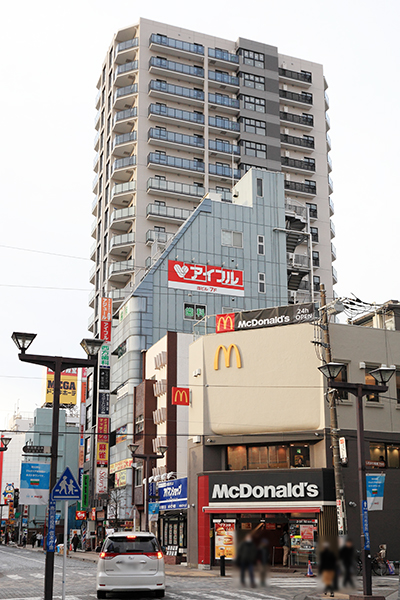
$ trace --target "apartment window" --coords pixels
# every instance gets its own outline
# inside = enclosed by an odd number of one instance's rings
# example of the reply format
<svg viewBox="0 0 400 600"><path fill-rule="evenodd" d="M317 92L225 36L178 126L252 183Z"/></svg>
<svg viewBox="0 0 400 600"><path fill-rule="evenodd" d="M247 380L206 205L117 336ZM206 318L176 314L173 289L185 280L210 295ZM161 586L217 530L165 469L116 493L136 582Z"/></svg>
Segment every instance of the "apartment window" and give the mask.
<svg viewBox="0 0 400 600"><path fill-rule="evenodd" d="M304 157L302 160L302 162L306 164L308 166L313 169L315 169L315 159L307 157Z"/></svg>
<svg viewBox="0 0 400 600"><path fill-rule="evenodd" d="M243 103L243 107L248 110L265 113L266 102L265 99L258 98L251 96L243 95L242 97Z"/></svg>
<svg viewBox="0 0 400 600"><path fill-rule="evenodd" d="M319 253L318 251L314 251L312 252L312 256L313 266L315 267L319 267L320 265Z"/></svg>
<svg viewBox="0 0 400 600"><path fill-rule="evenodd" d="M118 358L119 359L126 354L127 350L127 344L126 339L125 341L121 343L118 347L116 351Z"/></svg>
<svg viewBox="0 0 400 600"><path fill-rule="evenodd" d="M139 416L135 418L135 434L142 433L144 430L144 416L145 415L141 414Z"/></svg>
<svg viewBox="0 0 400 600"><path fill-rule="evenodd" d="M245 64L257 67L264 68L264 64L265 58L263 53L253 52L255 51L246 50L242 49L241 52L243 59L244 64Z"/></svg>
<svg viewBox="0 0 400 600"><path fill-rule="evenodd" d="M135 468L135 486L138 487L142 486L143 484L143 466L141 465Z"/></svg>
<svg viewBox="0 0 400 600"><path fill-rule="evenodd" d="M266 135L266 124L265 122L254 119L247 118L243 118L241 122L242 122L243 131L246 132L261 135Z"/></svg>
<svg viewBox="0 0 400 600"><path fill-rule="evenodd" d="M154 202L155 205L162 206L166 206L166 203L164 201L156 200Z"/></svg>
<svg viewBox="0 0 400 600"><path fill-rule="evenodd" d="M108 181L110 174L110 161L108 161L106 165L105 178L106 181Z"/></svg>
<svg viewBox="0 0 400 600"><path fill-rule="evenodd" d="M264 144L253 142L247 141L242 142L242 146L244 149L244 154L250 156L265 159L267 158L267 146Z"/></svg>
<svg viewBox="0 0 400 600"><path fill-rule="evenodd" d="M376 385L376 381L374 377L369 373L377 368L376 366L369 366L371 367L366 367L365 376L365 384L369 384ZM375 393L366 396L367 401L372 402L379 402L379 395Z"/></svg>
<svg viewBox="0 0 400 600"><path fill-rule="evenodd" d="M258 273L258 292L261 293L265 293L266 291L265 277L265 273Z"/></svg>
<svg viewBox="0 0 400 600"><path fill-rule="evenodd" d="M257 178L257 184L256 182L257 190L257 196L262 197L263 197L263 181L261 178Z"/></svg>
<svg viewBox="0 0 400 600"><path fill-rule="evenodd" d="M305 185L307 185L309 187L314 189L315 192L316 190L316 182L314 181L305 179Z"/></svg>
<svg viewBox="0 0 400 600"><path fill-rule="evenodd" d="M221 230L221 242L222 246L226 246L239 248L243 248L243 234L240 232L231 231L227 230Z"/></svg>
<svg viewBox="0 0 400 600"><path fill-rule="evenodd" d="M184 303L184 320L200 320L205 317L207 313L207 309L206 305L201 305L188 303Z"/></svg>
<svg viewBox="0 0 400 600"><path fill-rule="evenodd" d="M111 111L112 107L112 92L110 91L108 98L108 111Z"/></svg>
<svg viewBox="0 0 400 600"><path fill-rule="evenodd" d="M316 227L310 227L310 231L312 239L313 242L317 242L319 241L319 237L318 228Z"/></svg>
<svg viewBox="0 0 400 600"><path fill-rule="evenodd" d="M100 136L100 148L104 147L103 146L104 138L104 133L102 132Z"/></svg>
<svg viewBox="0 0 400 600"><path fill-rule="evenodd" d="M265 90L265 78L261 76L257 76L249 73L242 73L243 86L247 87L254 88L254 89Z"/></svg>
<svg viewBox="0 0 400 600"><path fill-rule="evenodd" d="M320 292L320 277L318 276L314 276L313 279L313 283L314 291Z"/></svg>
<svg viewBox="0 0 400 600"><path fill-rule="evenodd" d="M101 256L100 244L97 248L96 255L96 265L98 266L100 262L100 254Z"/></svg>
<svg viewBox="0 0 400 600"><path fill-rule="evenodd" d="M107 278L107 260L106 258L103 262L103 280L104 282Z"/></svg>
<svg viewBox="0 0 400 600"><path fill-rule="evenodd" d="M265 239L264 235L258 235L257 238L257 254L260 255L265 255Z"/></svg>
<svg viewBox="0 0 400 600"><path fill-rule="evenodd" d="M216 192L221 193L229 192L231 191L229 187L216 186Z"/></svg>
<svg viewBox="0 0 400 600"><path fill-rule="evenodd" d="M102 75L102 81L103 85L105 83L106 75L106 68L104 65Z"/></svg>
<svg viewBox="0 0 400 600"><path fill-rule="evenodd" d="M107 254L108 248L108 234L107 232L104 236L103 252L104 256Z"/></svg>
<svg viewBox="0 0 400 600"><path fill-rule="evenodd" d="M105 205L107 205L109 201L109 185L107 185L105 189Z"/></svg>
<svg viewBox="0 0 400 600"><path fill-rule="evenodd" d="M161 226L154 226L154 231L159 232L166 232L165 227Z"/></svg>
<svg viewBox="0 0 400 600"><path fill-rule="evenodd" d="M108 87L111 88L112 86L113 74L112 70L110 70L108 80Z"/></svg>
<svg viewBox="0 0 400 600"><path fill-rule="evenodd" d="M103 175L101 175L99 179L98 191L99 195L102 191L103 187Z"/></svg>
<svg viewBox="0 0 400 600"><path fill-rule="evenodd" d="M162 180L165 181L166 179L166 177L164 176L158 175L154 175L154 178L158 180Z"/></svg>
<svg viewBox="0 0 400 600"><path fill-rule="evenodd" d="M306 203L306 204L309 209L310 218L318 218L318 209L316 204L310 203Z"/></svg>
<svg viewBox="0 0 400 600"><path fill-rule="evenodd" d="M339 374L335 379L335 381L340 382L347 382L348 380L348 376L347 365L345 365L345 366ZM348 392L341 390L339 390L335 393L337 394L337 398L341 400L348 400Z"/></svg>

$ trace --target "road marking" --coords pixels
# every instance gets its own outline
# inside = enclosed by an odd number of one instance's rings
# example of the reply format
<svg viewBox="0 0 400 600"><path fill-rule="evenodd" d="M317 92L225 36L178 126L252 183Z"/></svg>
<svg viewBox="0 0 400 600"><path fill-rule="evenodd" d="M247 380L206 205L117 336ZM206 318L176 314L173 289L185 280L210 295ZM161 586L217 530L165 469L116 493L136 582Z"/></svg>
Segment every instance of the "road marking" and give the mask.
<svg viewBox="0 0 400 600"><path fill-rule="evenodd" d="M35 578L42 579L44 578L44 574L37 573L29 575Z"/></svg>
<svg viewBox="0 0 400 600"><path fill-rule="evenodd" d="M40 564L43 566L44 566L45 562L44 560L40 561L42 560L33 559L25 556L23 558L24 560L28 560L39 563ZM6 554L10 557L10 553L8 551L0 550L0 553ZM56 567L53 568L61 570L62 571L63 570L59 567L54 566ZM15 556L15 553L11 553L12 556ZM31 600L29 599L22 599L25 600Z"/></svg>

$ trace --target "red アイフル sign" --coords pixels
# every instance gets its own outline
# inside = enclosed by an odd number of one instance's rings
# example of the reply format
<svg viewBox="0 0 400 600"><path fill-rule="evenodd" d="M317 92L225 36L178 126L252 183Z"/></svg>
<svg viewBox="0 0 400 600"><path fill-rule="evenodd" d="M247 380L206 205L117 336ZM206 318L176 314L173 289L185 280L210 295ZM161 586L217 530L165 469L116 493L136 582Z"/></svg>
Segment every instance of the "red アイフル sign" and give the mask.
<svg viewBox="0 0 400 600"><path fill-rule="evenodd" d="M224 294L238 296L244 296L244 284L243 271L232 269L227 269L217 266L193 264L170 260L168 263L168 288L185 289L202 292Z"/></svg>

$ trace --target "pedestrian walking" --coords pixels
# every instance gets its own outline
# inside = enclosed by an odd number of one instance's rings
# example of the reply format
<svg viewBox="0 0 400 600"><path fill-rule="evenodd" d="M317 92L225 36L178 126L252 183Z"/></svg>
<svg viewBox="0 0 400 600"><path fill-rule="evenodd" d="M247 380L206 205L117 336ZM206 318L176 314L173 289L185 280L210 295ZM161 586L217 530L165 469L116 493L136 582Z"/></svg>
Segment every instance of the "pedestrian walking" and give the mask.
<svg viewBox="0 0 400 600"><path fill-rule="evenodd" d="M73 552L74 551L75 553L77 549L79 544L79 538L77 534L75 533L72 539Z"/></svg>
<svg viewBox="0 0 400 600"><path fill-rule="evenodd" d="M24 547L25 548L27 543L27 539L26 534L24 534L22 540L22 547Z"/></svg>
<svg viewBox="0 0 400 600"><path fill-rule="evenodd" d="M34 548L37 538L36 533L34 532L31 537L31 542L32 548Z"/></svg>
<svg viewBox="0 0 400 600"><path fill-rule="evenodd" d="M283 533L280 539L280 542L283 549L283 566L288 566L288 561L290 549L290 537L288 531L288 527L286 524L283 529Z"/></svg>
<svg viewBox="0 0 400 600"><path fill-rule="evenodd" d="M266 587L266 579L268 566L269 556L269 541L266 533L265 526L262 529L262 533L259 540L258 551L258 559L260 567L260 582L261 586Z"/></svg>
<svg viewBox="0 0 400 600"><path fill-rule="evenodd" d="M246 585L245 581L246 577L246 571L248 571L250 580L251 587L255 587L254 574L254 565L256 561L257 557L257 548L255 544L251 534L248 534L245 539L241 544L238 551L237 562L240 568L241 574L241 583L244 587Z"/></svg>
<svg viewBox="0 0 400 600"><path fill-rule="evenodd" d="M322 580L325 586L324 594L326 595L330 592L330 597L334 597L334 583L336 571L336 557L333 551L332 551L328 542L323 542L323 548L320 554L319 571L320 575L322 576Z"/></svg>
<svg viewBox="0 0 400 600"><path fill-rule="evenodd" d="M339 550L339 556L343 566L344 571L344 575L343 586L349 585L354 588L354 584L352 578L352 572L354 561L354 548L352 540L348 539L343 547Z"/></svg>

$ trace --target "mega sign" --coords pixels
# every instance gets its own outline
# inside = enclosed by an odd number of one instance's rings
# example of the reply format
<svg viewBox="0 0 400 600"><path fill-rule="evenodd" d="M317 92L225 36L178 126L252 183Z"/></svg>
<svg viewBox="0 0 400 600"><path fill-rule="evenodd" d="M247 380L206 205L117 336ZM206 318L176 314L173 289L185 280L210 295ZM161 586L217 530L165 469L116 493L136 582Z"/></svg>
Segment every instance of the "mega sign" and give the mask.
<svg viewBox="0 0 400 600"><path fill-rule="evenodd" d="M243 271L208 265L202 265L169 260L168 263L168 287L173 288L190 290L209 293L215 293L239 296L244 296L244 286Z"/></svg>
<svg viewBox="0 0 400 600"><path fill-rule="evenodd" d="M223 314L216 316L216 333L241 330L262 328L266 327L286 325L298 323L309 322L314 319L314 303L307 303L305 304L298 304L264 309Z"/></svg>

